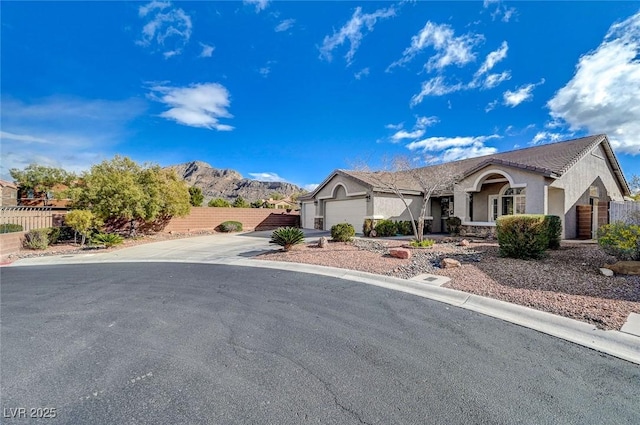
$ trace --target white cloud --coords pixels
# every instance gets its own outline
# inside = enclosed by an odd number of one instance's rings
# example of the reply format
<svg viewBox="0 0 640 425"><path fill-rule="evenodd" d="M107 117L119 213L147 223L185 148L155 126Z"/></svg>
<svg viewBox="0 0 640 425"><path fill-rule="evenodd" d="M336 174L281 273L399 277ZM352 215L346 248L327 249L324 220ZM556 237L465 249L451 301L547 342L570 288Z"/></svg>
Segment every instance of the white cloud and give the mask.
<svg viewBox="0 0 640 425"><path fill-rule="evenodd" d="M260 68L258 72L264 77L266 78L270 73L271 72L271 68L269 66L265 66L265 67Z"/></svg>
<svg viewBox="0 0 640 425"><path fill-rule="evenodd" d="M386 130L387 129L394 130L399 130L403 128L403 123L399 123L401 124L389 124L385 125Z"/></svg>
<svg viewBox="0 0 640 425"><path fill-rule="evenodd" d="M422 129L432 126L437 123L439 122L439 121L438 117L434 116L429 117L423 116L419 117L417 117L416 120L415 128Z"/></svg>
<svg viewBox="0 0 640 425"><path fill-rule="evenodd" d="M367 66L366 68L364 68L358 72L355 73L354 76L357 80L360 80L362 77L367 76L370 74L370 70Z"/></svg>
<svg viewBox="0 0 640 425"><path fill-rule="evenodd" d="M160 84L150 87L151 91L149 95L151 99L164 104L170 108L159 116L186 126L214 129L220 131L228 131L233 130L232 126L219 123L219 118L231 118L232 116L227 109L230 104L230 94L225 87L217 83L203 83L199 84L193 84L187 87L172 87Z"/></svg>
<svg viewBox="0 0 640 425"><path fill-rule="evenodd" d="M559 141L567 137L562 134L543 131L537 133L533 138L529 144L534 145L549 143Z"/></svg>
<svg viewBox="0 0 640 425"><path fill-rule="evenodd" d="M269 0L243 0L243 3L247 5L255 5L255 9L256 13L258 13L265 9L268 5L269 4Z"/></svg>
<svg viewBox="0 0 640 425"><path fill-rule="evenodd" d="M281 177L277 174L272 172L262 172L258 173L248 173L252 178L252 179L260 181L269 182L286 182L286 179L285 179Z"/></svg>
<svg viewBox="0 0 640 425"><path fill-rule="evenodd" d="M487 112L487 113L493 110L497 106L499 102L498 100L495 100L491 102L485 107L485 112Z"/></svg>
<svg viewBox="0 0 640 425"><path fill-rule="evenodd" d="M397 132L391 136L392 141L397 142L401 141L405 139L416 139L421 137L425 134L425 130L423 129L417 129L410 132L409 132L405 130L401 130Z"/></svg>
<svg viewBox="0 0 640 425"><path fill-rule="evenodd" d="M365 30L372 32L378 20L395 16L396 12L393 6L386 9L379 9L372 13L363 15L361 6L356 8L350 20L341 28L330 36L325 36L320 51L320 58L330 61L332 60L332 51L348 41L350 46L349 50L345 56L346 61L348 66L352 63L353 58L363 39Z"/></svg>
<svg viewBox="0 0 640 425"><path fill-rule="evenodd" d="M479 76L485 74L493 68L497 63L501 61L507 57L508 47L508 43L505 41L503 41L500 47L496 50L489 53L485 59L485 60L474 76Z"/></svg>
<svg viewBox="0 0 640 425"><path fill-rule="evenodd" d="M501 83L510 79L511 79L511 75L510 71L505 71L499 74L491 74L487 75L483 83L482 88L486 89L490 89L496 87Z"/></svg>
<svg viewBox="0 0 640 425"><path fill-rule="evenodd" d="M640 12L623 21L612 25L602 43L594 50L584 55L579 59L574 76L565 86L561 88L547 104L553 120L566 122L572 131L585 129L592 133L606 133L614 148L619 152L635 155L640 154Z"/></svg>
<svg viewBox="0 0 640 425"><path fill-rule="evenodd" d="M452 85L447 84L442 76L438 76L422 83L421 90L419 94L413 96L411 100L411 106L415 106L422 102L425 96L440 96L465 89L465 86L459 83Z"/></svg>
<svg viewBox="0 0 640 425"><path fill-rule="evenodd" d="M153 1L150 3L139 7L139 16L146 19L147 21L142 30L142 36L140 40L136 41L136 44L146 47L154 45L167 58L181 54L182 50L189 40L192 32L192 24L190 16L185 13L181 8L172 8L171 2L165 2Z"/></svg>
<svg viewBox="0 0 640 425"><path fill-rule="evenodd" d="M105 158L117 144L122 143L128 134L127 124L145 111L144 103L136 99L117 101L93 100L64 97L51 97L27 103L9 98L3 97L0 106L2 125L0 136L2 148L2 161L0 165L0 174L6 175L9 168L23 168L32 163L60 167L73 171L80 171L87 168L93 163Z"/></svg>
<svg viewBox="0 0 640 425"><path fill-rule="evenodd" d="M519 105L524 102L533 99L533 89L539 85L544 84L545 80L543 79L538 83L533 83L525 85L519 87L514 91L507 90L503 94L503 104L513 108Z"/></svg>
<svg viewBox="0 0 640 425"><path fill-rule="evenodd" d="M413 140L420 138L425 134L426 128L432 126L440 120L434 116L429 117L423 116L417 116L416 121L411 132L403 129L403 124L393 125L387 125L386 128L390 129L397 130L390 138L393 143L396 143L406 139Z"/></svg>
<svg viewBox="0 0 640 425"><path fill-rule="evenodd" d="M498 149L488 146L484 145L488 140L500 138L500 136L494 134L489 136L465 137L433 137L410 143L406 147L412 151L419 151L427 155L427 162L433 163L442 162L447 162L496 153Z"/></svg>
<svg viewBox="0 0 640 425"><path fill-rule="evenodd" d="M316 189L319 185L320 184L305 184L302 188L310 192L311 192Z"/></svg>
<svg viewBox="0 0 640 425"><path fill-rule="evenodd" d="M199 56L204 58L207 57L212 57L213 52L216 48L214 47L201 42L199 43L202 48L202 50Z"/></svg>
<svg viewBox="0 0 640 425"><path fill-rule="evenodd" d="M274 28L275 32L284 32L292 28L296 21L295 19L287 19L282 21Z"/></svg>
<svg viewBox="0 0 640 425"><path fill-rule="evenodd" d="M496 5L495 10L491 14L493 21L497 18L501 17L501 21L508 23L512 18L516 15L517 11L515 8L505 6L501 0L485 0L482 6L486 9L490 9L491 5Z"/></svg>
<svg viewBox="0 0 640 425"><path fill-rule="evenodd" d="M387 73L393 68L410 62L417 55L428 47L432 47L437 53L427 61L425 67L428 71L439 70L451 65L463 66L475 60L475 55L473 52L473 47L485 38L481 35L475 34L467 34L460 36L455 36L453 28L446 24L439 25L432 22L428 21L421 31L412 37L410 46L406 48L401 59L391 64L387 69Z"/></svg>

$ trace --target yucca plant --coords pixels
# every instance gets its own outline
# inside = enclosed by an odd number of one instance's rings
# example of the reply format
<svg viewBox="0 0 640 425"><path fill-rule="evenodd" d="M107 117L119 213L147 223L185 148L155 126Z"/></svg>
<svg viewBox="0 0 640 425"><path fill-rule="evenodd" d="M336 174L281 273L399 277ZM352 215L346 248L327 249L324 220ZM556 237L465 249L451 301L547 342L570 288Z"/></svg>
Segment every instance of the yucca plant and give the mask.
<svg viewBox="0 0 640 425"><path fill-rule="evenodd" d="M294 245L299 244L304 242L304 234L302 230L294 227L282 227L273 231L270 242L279 245L283 247L285 251L289 251Z"/></svg>
<svg viewBox="0 0 640 425"><path fill-rule="evenodd" d="M124 240L122 236L114 233L98 233L91 238L92 242L98 244L104 244L107 248L118 245L123 243Z"/></svg>

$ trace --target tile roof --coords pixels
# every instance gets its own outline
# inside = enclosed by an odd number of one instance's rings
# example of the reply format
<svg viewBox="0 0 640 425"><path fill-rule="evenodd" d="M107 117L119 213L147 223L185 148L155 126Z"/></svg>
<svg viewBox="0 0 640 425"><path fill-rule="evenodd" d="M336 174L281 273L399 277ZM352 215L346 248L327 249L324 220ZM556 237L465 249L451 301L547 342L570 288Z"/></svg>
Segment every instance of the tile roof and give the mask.
<svg viewBox="0 0 640 425"><path fill-rule="evenodd" d="M17 185L11 182L4 180L0 179L0 186L3 187L7 187L15 189L17 189Z"/></svg>
<svg viewBox="0 0 640 425"><path fill-rule="evenodd" d="M596 145L606 139L606 135L595 135L586 137L505 152L419 168L413 171L418 171L425 179L438 178L444 174L454 174L461 177L472 173L490 164L506 165L549 176L560 176L570 169L583 155L587 153ZM420 185L405 171L393 173L387 172L368 172L344 170L338 170L339 173L345 174L371 187L380 187L382 182L394 180L398 186L408 190L420 190Z"/></svg>

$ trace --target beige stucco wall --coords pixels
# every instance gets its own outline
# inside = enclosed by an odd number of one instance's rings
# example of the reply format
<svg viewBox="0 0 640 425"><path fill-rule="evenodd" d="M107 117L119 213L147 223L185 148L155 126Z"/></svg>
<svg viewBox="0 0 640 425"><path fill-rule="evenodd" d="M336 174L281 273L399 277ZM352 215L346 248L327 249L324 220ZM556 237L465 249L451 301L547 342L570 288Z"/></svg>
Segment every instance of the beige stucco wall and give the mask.
<svg viewBox="0 0 640 425"><path fill-rule="evenodd" d="M347 177L339 175L336 175L317 193L315 198L319 201L316 207L316 216L320 217L324 217L325 206L324 201L327 200L352 199L365 197L368 192L366 187ZM372 202L367 202L367 215L373 215L373 209Z"/></svg>
<svg viewBox="0 0 640 425"><path fill-rule="evenodd" d="M566 233L564 205L564 190L556 188L550 187L548 193L549 205L549 209L548 214L552 215L556 215L560 217L562 222L563 229L562 236L563 239L566 238Z"/></svg>
<svg viewBox="0 0 640 425"><path fill-rule="evenodd" d="M376 193L372 200L373 208L371 215L387 219L398 220L411 220L411 217L407 209L401 199L397 196L393 194L388 194ZM419 216L421 207L422 197L416 196L405 195L405 198L416 220Z"/></svg>
<svg viewBox="0 0 640 425"><path fill-rule="evenodd" d="M483 185L481 192L472 193L473 199L473 217L471 217L472 221L486 222L489 218L488 211L488 196L493 195L497 195L502 187L507 184L505 181L501 183L491 183Z"/></svg>
<svg viewBox="0 0 640 425"><path fill-rule="evenodd" d="M557 188L564 189L565 198L564 209L565 237L574 239L577 235L577 228L576 205L589 205L589 186L598 186L599 194L598 201L623 200L623 196L601 145L598 145L592 152L583 158L561 177L551 184L551 188Z"/></svg>

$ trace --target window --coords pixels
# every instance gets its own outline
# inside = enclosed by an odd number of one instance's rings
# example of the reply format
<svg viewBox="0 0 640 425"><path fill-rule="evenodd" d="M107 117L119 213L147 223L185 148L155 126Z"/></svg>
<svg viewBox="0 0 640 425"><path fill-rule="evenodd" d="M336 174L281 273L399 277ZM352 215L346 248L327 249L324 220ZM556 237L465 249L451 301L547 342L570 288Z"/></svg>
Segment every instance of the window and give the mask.
<svg viewBox="0 0 640 425"><path fill-rule="evenodd" d="M502 215L525 214L526 210L526 188L507 188L501 197L502 201Z"/></svg>

